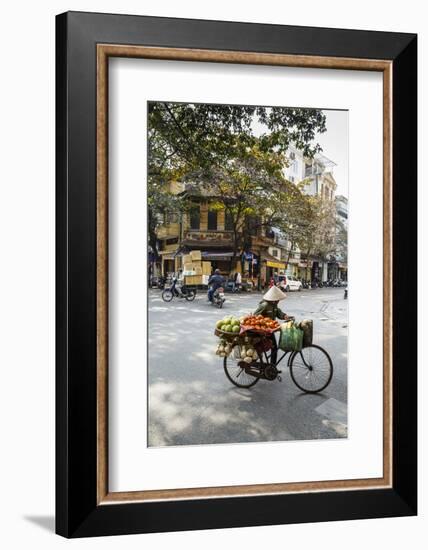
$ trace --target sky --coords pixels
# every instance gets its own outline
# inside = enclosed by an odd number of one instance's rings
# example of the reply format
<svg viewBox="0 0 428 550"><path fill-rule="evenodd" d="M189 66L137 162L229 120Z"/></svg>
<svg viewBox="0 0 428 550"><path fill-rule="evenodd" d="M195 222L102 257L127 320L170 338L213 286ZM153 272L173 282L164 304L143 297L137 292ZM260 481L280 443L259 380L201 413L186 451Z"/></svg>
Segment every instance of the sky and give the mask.
<svg viewBox="0 0 428 550"><path fill-rule="evenodd" d="M349 112L342 110L322 110L326 117L326 131L322 134L317 134L313 143L319 143L323 149L322 154L331 160L336 164L333 169L333 174L337 184L336 195L343 195L348 198L348 145L349 141L348 130ZM266 131L266 127L254 119L253 125L253 129L256 135Z"/></svg>
<svg viewBox="0 0 428 550"><path fill-rule="evenodd" d="M349 142L348 133L348 111L328 110L323 110L326 117L326 125L327 131L323 134L317 134L315 141L319 143L323 149L323 154L338 165L334 167L333 173L337 184L336 195L343 195L348 197L348 146Z"/></svg>

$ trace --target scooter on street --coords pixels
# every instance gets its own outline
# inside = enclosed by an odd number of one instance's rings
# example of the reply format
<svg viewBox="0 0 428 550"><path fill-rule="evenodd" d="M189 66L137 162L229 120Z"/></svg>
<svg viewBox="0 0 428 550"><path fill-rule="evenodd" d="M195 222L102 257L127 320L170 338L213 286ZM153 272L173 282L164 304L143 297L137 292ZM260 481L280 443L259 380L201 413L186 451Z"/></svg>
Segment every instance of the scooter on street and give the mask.
<svg viewBox="0 0 428 550"><path fill-rule="evenodd" d="M219 287L214 291L211 304L221 309L222 308L225 301L224 291L224 287Z"/></svg>

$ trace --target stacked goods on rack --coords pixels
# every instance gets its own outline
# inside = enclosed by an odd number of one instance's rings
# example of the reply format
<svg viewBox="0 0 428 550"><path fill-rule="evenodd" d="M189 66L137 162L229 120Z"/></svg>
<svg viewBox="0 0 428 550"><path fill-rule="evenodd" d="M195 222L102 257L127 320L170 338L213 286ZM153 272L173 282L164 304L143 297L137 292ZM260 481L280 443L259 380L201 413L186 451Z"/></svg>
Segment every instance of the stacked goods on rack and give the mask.
<svg viewBox="0 0 428 550"><path fill-rule="evenodd" d="M244 317L238 318L230 316L224 318L216 323L215 335L220 338L218 346L215 353L222 357L228 357L234 348L236 353L239 353L240 359L249 364L258 359L258 351L262 338L258 337L252 337L245 334L241 333L243 325Z"/></svg>
<svg viewBox="0 0 428 550"><path fill-rule="evenodd" d="M202 261L202 274L205 275L210 276L212 271L211 261Z"/></svg>
<svg viewBox="0 0 428 550"><path fill-rule="evenodd" d="M298 326L299 324L292 321L288 321L281 326L281 333L279 342L279 346L281 350L288 351L300 351L303 346L303 330Z"/></svg>
<svg viewBox="0 0 428 550"><path fill-rule="evenodd" d="M207 285L209 277L211 273L211 262L202 261L202 255L200 250L195 250L190 252L190 254L183 256L183 274L185 278L185 285Z"/></svg>
<svg viewBox="0 0 428 550"><path fill-rule="evenodd" d="M307 347L312 345L313 337L313 321L309 319L304 319L306 320L301 321L296 324L297 327L303 331L303 341L302 343L303 347Z"/></svg>
<svg viewBox="0 0 428 550"><path fill-rule="evenodd" d="M280 328L280 325L277 321L261 315L250 315L243 318L241 325L242 331L250 331L262 333L270 334L274 332Z"/></svg>

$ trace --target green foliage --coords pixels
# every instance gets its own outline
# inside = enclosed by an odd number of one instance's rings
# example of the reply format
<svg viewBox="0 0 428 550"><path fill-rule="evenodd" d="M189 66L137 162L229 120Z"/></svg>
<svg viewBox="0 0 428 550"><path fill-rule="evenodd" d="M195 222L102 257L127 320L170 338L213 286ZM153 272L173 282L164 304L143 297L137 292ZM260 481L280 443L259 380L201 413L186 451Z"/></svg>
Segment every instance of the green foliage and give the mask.
<svg viewBox="0 0 428 550"><path fill-rule="evenodd" d="M156 228L162 215L169 212L182 212L188 208L185 194L178 197L167 190L167 184L172 181L190 182L201 193L214 198L210 207L219 210L225 208L233 230L234 246L234 257L249 239L249 225L253 230L259 226L277 226L295 242L309 247L310 233L314 231L314 224L322 218L309 197L302 192L302 188L287 181L282 174L288 161L285 155L292 142L310 158L322 149L314 140L317 133L326 132L325 117L321 110L293 108L151 102L148 108L148 181L149 237L151 246L156 248Z"/></svg>

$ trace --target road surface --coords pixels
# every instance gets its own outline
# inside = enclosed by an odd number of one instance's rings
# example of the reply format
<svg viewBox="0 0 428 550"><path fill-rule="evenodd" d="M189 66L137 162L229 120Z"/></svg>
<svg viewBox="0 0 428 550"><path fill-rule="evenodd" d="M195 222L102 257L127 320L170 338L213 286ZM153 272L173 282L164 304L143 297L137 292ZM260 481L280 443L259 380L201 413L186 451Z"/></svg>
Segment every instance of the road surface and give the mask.
<svg viewBox="0 0 428 550"><path fill-rule="evenodd" d="M281 309L298 320L306 318L314 319L314 343L324 346L333 360L334 374L330 385L320 394L312 395L304 394L294 385L286 368L282 368L282 382L261 380L252 389L241 389L232 385L225 375L223 368L223 359L215 354L218 340L214 335L215 322L227 315L239 316L254 311L262 294L226 294L226 302L222 311L208 304L205 293L198 294L194 302L176 299L169 303L163 302L159 291L149 290L149 394L148 398L149 412L148 443L153 446L237 443L264 441L307 440L347 437L347 303L343 289L328 288L288 293L287 299L280 303Z"/></svg>

